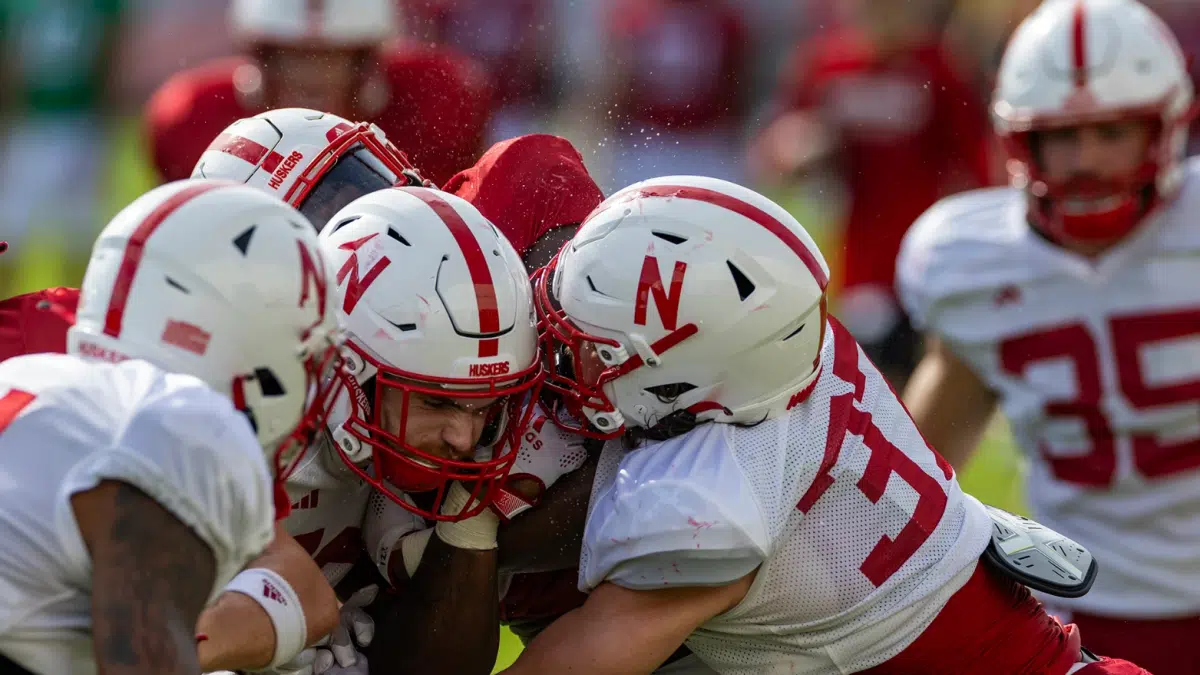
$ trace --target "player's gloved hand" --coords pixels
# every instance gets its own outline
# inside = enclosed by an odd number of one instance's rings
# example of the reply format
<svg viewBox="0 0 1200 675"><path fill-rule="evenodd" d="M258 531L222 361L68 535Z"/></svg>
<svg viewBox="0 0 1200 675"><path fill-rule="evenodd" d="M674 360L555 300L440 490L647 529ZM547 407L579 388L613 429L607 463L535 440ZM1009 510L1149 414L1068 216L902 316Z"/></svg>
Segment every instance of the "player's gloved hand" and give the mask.
<svg viewBox="0 0 1200 675"><path fill-rule="evenodd" d="M546 489L564 475L577 469L584 464L587 456L583 437L565 431L548 418L549 414L539 402L534 411L530 423L522 439L517 458L504 484L499 490L493 507L503 519L508 520L537 504Z"/></svg>
<svg viewBox="0 0 1200 675"><path fill-rule="evenodd" d="M366 657L358 650L367 648L373 639L375 627L372 618L362 609L374 601L378 593L378 586L372 585L359 590L341 605L338 625L334 628L333 632L318 643L318 651L313 670L314 675L321 675L325 673L359 672L339 669L357 668L360 661L363 665L361 672L366 673L365 667Z"/></svg>

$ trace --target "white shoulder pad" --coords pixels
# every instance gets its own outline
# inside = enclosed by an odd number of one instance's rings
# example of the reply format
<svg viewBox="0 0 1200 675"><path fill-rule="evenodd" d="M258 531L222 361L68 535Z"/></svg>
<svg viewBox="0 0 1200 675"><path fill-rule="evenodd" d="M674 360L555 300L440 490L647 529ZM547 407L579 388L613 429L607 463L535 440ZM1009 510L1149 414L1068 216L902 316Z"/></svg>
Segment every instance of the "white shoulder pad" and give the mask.
<svg viewBox="0 0 1200 675"><path fill-rule="evenodd" d="M586 592L607 580L627 588L650 589L671 585L694 586L722 585L743 577L764 561L771 547L766 523L747 479L728 446L724 425L709 424L669 441L646 445L621 457L618 464L601 458L596 483L584 537L579 586ZM625 453L618 442L606 444L604 454Z"/></svg>
<svg viewBox="0 0 1200 675"><path fill-rule="evenodd" d="M193 377L159 372L149 378L137 361L115 366L116 387L135 399L127 405L128 420L110 447L93 452L72 468L63 486L65 496L90 488L104 480L118 480L139 488L195 531L212 549L218 565L215 589L224 586L249 560L261 553L273 538L274 518L272 482L262 448L244 415L234 409L230 401Z"/></svg>
<svg viewBox="0 0 1200 675"><path fill-rule="evenodd" d="M896 283L899 299L914 325L921 330L931 329L937 304L955 296L978 292L1021 281L1020 257L1014 260L1013 247L1020 246L1029 232L1024 220L1025 202L1021 192L1011 188L990 188L963 193L941 200L924 213L905 235L897 261Z"/></svg>

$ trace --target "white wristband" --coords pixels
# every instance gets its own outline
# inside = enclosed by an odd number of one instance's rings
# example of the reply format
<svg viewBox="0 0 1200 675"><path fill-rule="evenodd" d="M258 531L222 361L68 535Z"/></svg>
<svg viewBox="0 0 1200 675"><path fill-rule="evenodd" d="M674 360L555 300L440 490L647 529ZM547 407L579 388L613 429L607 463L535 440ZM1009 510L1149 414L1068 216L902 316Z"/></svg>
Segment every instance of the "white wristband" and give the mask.
<svg viewBox="0 0 1200 675"><path fill-rule="evenodd" d="M275 632L275 649L273 659L267 668L274 668L291 660L303 650L307 641L306 618L298 596L288 582L279 574L267 568L250 568L241 572L225 586L224 591L238 592L250 597L263 607L272 622Z"/></svg>
<svg viewBox="0 0 1200 675"><path fill-rule="evenodd" d="M435 527L436 533L442 541L456 548L476 550L488 550L497 548L497 536L499 517L489 508L485 508L479 514L458 522L439 521ZM440 510L446 515L458 514L467 509L472 496L461 483L456 482L451 485Z"/></svg>

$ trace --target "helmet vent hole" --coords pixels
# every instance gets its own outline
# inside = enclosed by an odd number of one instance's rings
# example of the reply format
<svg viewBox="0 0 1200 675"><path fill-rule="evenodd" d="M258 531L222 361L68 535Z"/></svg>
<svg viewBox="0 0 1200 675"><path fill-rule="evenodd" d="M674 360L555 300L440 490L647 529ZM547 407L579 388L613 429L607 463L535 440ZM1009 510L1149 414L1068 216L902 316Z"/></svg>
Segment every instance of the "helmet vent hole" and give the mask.
<svg viewBox="0 0 1200 675"><path fill-rule="evenodd" d="M793 331L784 337L782 341L786 341L790 339L798 334L802 331L806 324L802 324Z"/></svg>
<svg viewBox="0 0 1200 675"><path fill-rule="evenodd" d="M591 291L603 296L608 297L613 297L599 290L594 283L591 277L587 275L586 280Z"/></svg>
<svg viewBox="0 0 1200 675"><path fill-rule="evenodd" d="M251 242L257 226L253 225L234 238L233 243L243 256L247 255L248 249Z"/></svg>
<svg viewBox="0 0 1200 675"><path fill-rule="evenodd" d="M739 295L740 300L744 301L748 297L754 292L755 286L742 271L731 262L727 260L727 265L731 273Z"/></svg>
<svg viewBox="0 0 1200 675"><path fill-rule="evenodd" d="M696 389L695 385L684 382L645 387L645 391L653 395L663 403L671 403L677 400L681 396L689 391Z"/></svg>
<svg viewBox="0 0 1200 675"><path fill-rule="evenodd" d="M185 294L190 294L190 290L175 280L169 277L165 277L167 284L173 288Z"/></svg>
<svg viewBox="0 0 1200 675"><path fill-rule="evenodd" d="M330 231L331 233L335 233L343 227L359 219L362 216L351 216L353 217L346 218L333 225Z"/></svg>
<svg viewBox="0 0 1200 675"><path fill-rule="evenodd" d="M412 247L411 246L410 242L406 240L403 236L396 231L396 230L389 226L387 233L388 236L406 246Z"/></svg>
<svg viewBox="0 0 1200 675"><path fill-rule="evenodd" d="M678 245L687 241L688 238L673 234L659 231L651 231L652 235L670 243Z"/></svg>
<svg viewBox="0 0 1200 675"><path fill-rule="evenodd" d="M278 379L270 369L262 368L254 370L254 377L260 388L263 397L274 397L283 396L286 392Z"/></svg>

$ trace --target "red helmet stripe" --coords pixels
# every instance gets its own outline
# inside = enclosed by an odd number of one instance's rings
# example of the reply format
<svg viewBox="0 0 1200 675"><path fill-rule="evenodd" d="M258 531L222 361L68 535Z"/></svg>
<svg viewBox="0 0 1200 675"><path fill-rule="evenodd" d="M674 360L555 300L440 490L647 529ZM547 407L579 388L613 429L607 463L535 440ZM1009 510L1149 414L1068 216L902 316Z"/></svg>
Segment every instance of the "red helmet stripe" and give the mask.
<svg viewBox="0 0 1200 675"><path fill-rule="evenodd" d="M500 321L494 284L484 251L471 229L450 203L427 189L402 187L397 188L417 197L430 206L448 228L462 252L474 286L478 314L479 332L484 335L500 333ZM498 356L498 338L486 338L479 341L478 356L482 358Z"/></svg>
<svg viewBox="0 0 1200 675"><path fill-rule="evenodd" d="M195 197L221 187L227 187L233 183L222 181L191 185L181 190L156 207L136 228L126 244L123 258L118 269L105 318L105 334L114 338L119 338L122 328L123 317L130 292L144 253L147 241L165 219L186 203Z"/></svg>
<svg viewBox="0 0 1200 675"><path fill-rule="evenodd" d="M723 193L699 187L676 185L657 185L639 189L635 195L641 197L655 197L689 199L712 204L736 213L758 224L776 236L799 257L817 282L821 290L825 290L828 284L828 276L814 255L800 238L779 220L752 204Z"/></svg>
<svg viewBox="0 0 1200 675"><path fill-rule="evenodd" d="M1085 8L1083 0L1077 0L1074 11L1073 20L1072 43L1072 52L1074 80L1076 87L1081 88L1087 87L1087 61Z"/></svg>
<svg viewBox="0 0 1200 675"><path fill-rule="evenodd" d="M205 152L219 152L231 155L256 166L262 161L262 168L271 174L283 159L281 155L250 139L222 132L210 145Z"/></svg>

